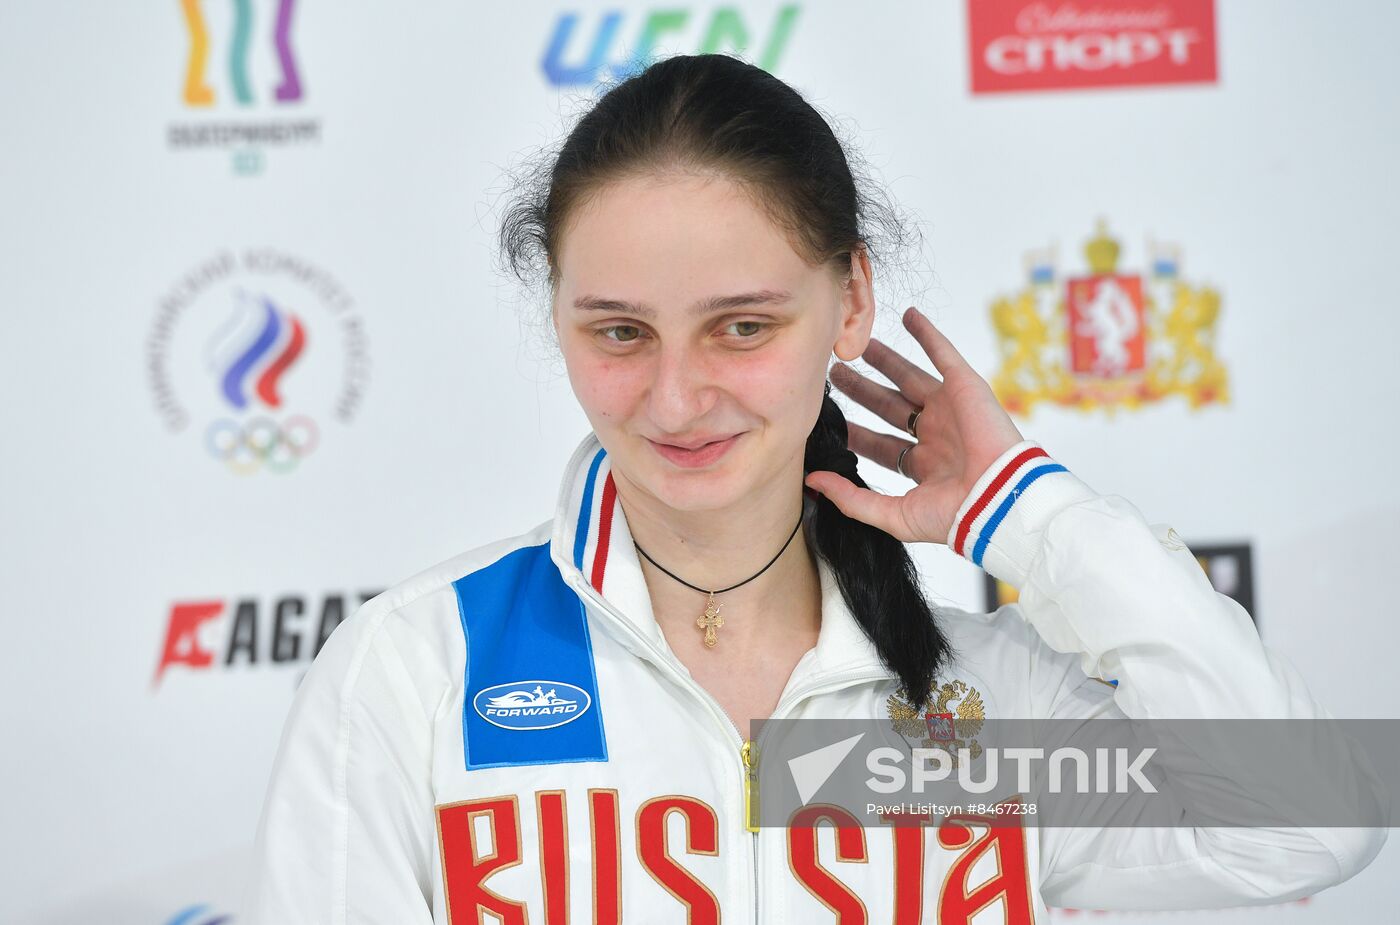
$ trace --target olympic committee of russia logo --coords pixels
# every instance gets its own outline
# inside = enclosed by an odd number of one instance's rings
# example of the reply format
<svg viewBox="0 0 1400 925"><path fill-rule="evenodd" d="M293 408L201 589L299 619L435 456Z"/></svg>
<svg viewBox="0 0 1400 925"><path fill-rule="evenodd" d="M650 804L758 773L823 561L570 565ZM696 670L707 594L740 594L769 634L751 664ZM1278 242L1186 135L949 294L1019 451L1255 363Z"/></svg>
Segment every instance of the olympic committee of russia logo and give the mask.
<svg viewBox="0 0 1400 925"><path fill-rule="evenodd" d="M328 273L300 257L272 249L250 249L238 254L222 252L189 269L160 297L146 343L146 370L155 410L170 433L193 432L204 454L237 474L291 472L319 449L328 420L347 426L354 419L370 376L365 325L348 293Z"/></svg>
<svg viewBox="0 0 1400 925"><path fill-rule="evenodd" d="M1100 220L1096 234L1083 248L1089 272L1065 277L1055 264L1053 248L1033 252L1026 257L1028 279L1023 290L994 300L989 312L998 341L1001 365L989 382L1007 412L1027 416L1040 401L1088 411L1103 407L1111 416L1118 407L1134 408L1179 394L1193 410L1211 403L1228 403L1228 373L1216 352L1216 330L1222 299L1215 288L1192 285L1181 277L1179 248L1149 244L1150 268L1147 274L1119 269L1120 246Z"/></svg>

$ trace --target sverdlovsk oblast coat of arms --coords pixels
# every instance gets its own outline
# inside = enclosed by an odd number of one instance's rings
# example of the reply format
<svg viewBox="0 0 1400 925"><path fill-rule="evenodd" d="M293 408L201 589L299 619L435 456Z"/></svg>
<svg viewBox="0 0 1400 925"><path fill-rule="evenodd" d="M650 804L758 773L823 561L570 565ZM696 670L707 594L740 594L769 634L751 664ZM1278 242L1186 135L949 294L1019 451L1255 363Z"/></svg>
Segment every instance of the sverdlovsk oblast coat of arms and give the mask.
<svg viewBox="0 0 1400 925"><path fill-rule="evenodd" d="M1193 286L1181 278L1179 248L1149 243L1150 269L1146 274L1119 270L1120 246L1100 220L1096 234L1083 248L1090 271L1085 275L1061 277L1052 247L1027 254L1028 285L1013 295L996 299L989 309L1002 364L989 381L999 401L1013 415L1027 416L1036 404L1044 401L1088 411L1102 406L1111 416L1118 407L1132 408L1182 394L1191 408L1228 401L1228 373L1214 349L1222 298L1209 286Z"/></svg>

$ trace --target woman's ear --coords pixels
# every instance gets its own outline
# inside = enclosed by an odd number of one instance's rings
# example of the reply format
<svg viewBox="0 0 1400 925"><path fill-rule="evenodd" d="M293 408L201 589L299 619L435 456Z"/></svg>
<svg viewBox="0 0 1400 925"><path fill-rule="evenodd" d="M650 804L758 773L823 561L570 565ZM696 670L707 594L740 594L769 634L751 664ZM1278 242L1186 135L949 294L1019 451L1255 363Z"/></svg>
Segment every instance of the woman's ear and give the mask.
<svg viewBox="0 0 1400 925"><path fill-rule="evenodd" d="M843 361L851 361L862 355L871 337L875 310L875 304L867 249L861 245L851 251L851 273L842 288L841 320L833 350L836 356Z"/></svg>

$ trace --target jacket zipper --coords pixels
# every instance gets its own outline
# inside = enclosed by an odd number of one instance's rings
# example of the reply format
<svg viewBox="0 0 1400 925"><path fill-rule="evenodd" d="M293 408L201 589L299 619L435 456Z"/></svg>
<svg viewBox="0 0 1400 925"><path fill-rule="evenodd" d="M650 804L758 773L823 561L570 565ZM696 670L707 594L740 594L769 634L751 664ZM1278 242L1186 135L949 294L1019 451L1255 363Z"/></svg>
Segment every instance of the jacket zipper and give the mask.
<svg viewBox="0 0 1400 925"><path fill-rule="evenodd" d="M690 688L707 706L720 724L733 732L739 740L739 761L744 797L744 828L753 835L749 848L751 856L751 889L754 900L754 922L759 924L758 867L759 862L758 839L760 834L756 813L750 813L757 770L758 744L748 739L709 692L693 680L676 670L664 654L653 642L642 635L585 581L580 581L581 573L569 568L566 583L605 613L631 637L655 656L655 661L683 686ZM869 680L882 680L890 677L889 673L870 666L838 673L818 683L794 690L776 705L771 719L780 718L785 704L791 706L811 696Z"/></svg>
<svg viewBox="0 0 1400 925"><path fill-rule="evenodd" d="M754 920L755 925L761 922L759 904L759 885L761 881L759 869L761 864L760 841L760 832L756 808L753 804L757 782L756 778L757 772L755 749L753 740L746 740L741 747L741 757L744 768L744 809L746 830L751 833L750 846L752 854L751 873L751 894L753 898Z"/></svg>
<svg viewBox="0 0 1400 925"><path fill-rule="evenodd" d="M744 786L744 813L746 830L752 833L756 833L760 830L757 821L757 817L752 804L756 773L756 757L753 753L753 740L746 740L741 747L741 759L745 769Z"/></svg>

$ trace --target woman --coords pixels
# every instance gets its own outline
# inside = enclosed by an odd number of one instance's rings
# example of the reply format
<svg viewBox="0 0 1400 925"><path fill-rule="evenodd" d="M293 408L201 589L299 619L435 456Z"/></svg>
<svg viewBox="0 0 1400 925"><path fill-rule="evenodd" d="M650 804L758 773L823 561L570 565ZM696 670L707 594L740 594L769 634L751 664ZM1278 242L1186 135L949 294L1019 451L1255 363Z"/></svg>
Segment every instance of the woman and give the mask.
<svg viewBox="0 0 1400 925"><path fill-rule="evenodd" d="M1211 906L1296 898L1348 877L1378 852L1385 830L1042 829L1014 824L951 840L916 828L853 830L836 816L809 827L751 826L752 718L922 716L975 696L985 717L1324 716L1291 669L1262 648L1247 612L1211 588L1188 549L1121 498L1100 496L1019 432L986 385L930 321L912 308L903 320L938 372L934 377L872 338L871 209L826 121L792 89L762 70L721 55L669 58L610 90L572 130L539 189L528 192L501 232L514 268L547 270L554 326L573 389L594 430L569 462L551 522L437 565L375 597L334 634L304 679L288 721L261 823L250 911L254 922L480 922L485 911L505 922L970 921L981 911L1008 922L1044 921L1046 904L1135 907ZM1020 590L1020 600L988 615L928 607L904 543L941 542ZM848 427L826 384L830 382L909 436ZM853 450L917 483L900 498L865 489ZM862 356L896 386L878 385L843 364Z"/></svg>

